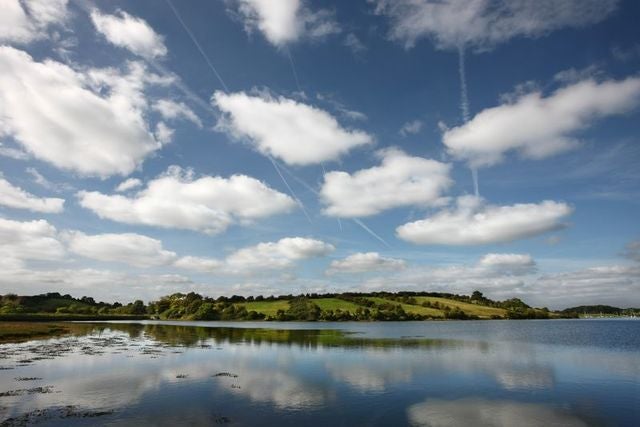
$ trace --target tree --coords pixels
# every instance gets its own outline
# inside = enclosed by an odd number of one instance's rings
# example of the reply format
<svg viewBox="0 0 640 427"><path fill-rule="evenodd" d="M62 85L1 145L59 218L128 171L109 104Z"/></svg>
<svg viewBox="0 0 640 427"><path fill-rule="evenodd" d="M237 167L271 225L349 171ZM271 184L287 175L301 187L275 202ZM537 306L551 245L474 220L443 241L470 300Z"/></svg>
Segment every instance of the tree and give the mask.
<svg viewBox="0 0 640 427"><path fill-rule="evenodd" d="M130 310L130 314L132 314L141 315L146 313L146 308L143 301L139 300L137 300L131 305Z"/></svg>

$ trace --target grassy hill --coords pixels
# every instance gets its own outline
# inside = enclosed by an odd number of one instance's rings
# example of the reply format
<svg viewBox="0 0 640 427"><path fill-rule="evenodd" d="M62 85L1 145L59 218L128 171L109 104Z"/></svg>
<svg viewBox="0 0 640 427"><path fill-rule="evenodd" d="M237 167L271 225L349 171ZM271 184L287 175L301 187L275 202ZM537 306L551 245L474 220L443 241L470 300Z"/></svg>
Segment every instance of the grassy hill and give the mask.
<svg viewBox="0 0 640 427"><path fill-rule="evenodd" d="M32 296L0 295L0 320L65 320L135 318L151 317L161 319L206 320L238 320L369 321L453 319L514 319L558 317L567 313L552 313L545 309L532 308L517 298L503 301L492 301L477 291L470 296L442 293L416 292L387 292L291 295L246 297L235 295L231 297L221 296L217 298L206 297L192 292L187 294L179 293L165 296L146 305L140 299L128 304L97 302L91 297L75 298L69 295L53 293Z"/></svg>
<svg viewBox="0 0 640 427"><path fill-rule="evenodd" d="M452 318L451 313L464 313L463 318L494 319L509 317L509 310L502 308L483 304L479 302L466 302L450 298L430 296L418 296L405 299L399 299L391 293L388 297L376 296L367 296L344 299L339 297L309 297L309 301L317 306L323 312L334 312L348 313L353 317L357 317L358 313L367 310L395 310L399 305L405 313L425 318L437 319ZM254 311L266 317L277 317L278 313L287 312L290 308L289 300L264 300L248 302L236 303L237 307L244 307L248 311Z"/></svg>

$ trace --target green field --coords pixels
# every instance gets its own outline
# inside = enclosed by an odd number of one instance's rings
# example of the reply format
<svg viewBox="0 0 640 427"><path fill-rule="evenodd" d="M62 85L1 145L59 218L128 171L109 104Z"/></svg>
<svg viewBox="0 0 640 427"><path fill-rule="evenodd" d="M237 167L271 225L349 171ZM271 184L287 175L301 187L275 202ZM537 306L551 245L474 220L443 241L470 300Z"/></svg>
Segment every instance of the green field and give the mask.
<svg viewBox="0 0 640 427"><path fill-rule="evenodd" d="M265 314L267 316L276 316L278 310L282 310L285 311L289 309L289 305L288 301L284 300L278 300L274 301L254 301L242 303L237 303L236 306L243 306L249 311L254 311Z"/></svg>
<svg viewBox="0 0 640 427"><path fill-rule="evenodd" d="M477 316L481 318L490 318L493 316L505 317L506 313L504 309L485 306L444 298L434 297L415 297L417 304L407 304L392 300L379 297L366 297L366 299L378 304L385 304L400 305L405 312L434 317L444 317L444 310L428 307L423 307L421 304L428 301L432 304L438 302L443 309L446 305L452 309L458 308L469 315ZM238 306L244 306L249 311L254 311L265 314L267 316L275 316L278 310L286 311L289 307L288 301L282 300L274 301L256 301L241 303L237 303ZM322 311L335 310L347 311L353 314L359 308L367 308L355 303L337 298L316 298L312 299L313 303L319 306Z"/></svg>
<svg viewBox="0 0 640 427"><path fill-rule="evenodd" d="M353 314L357 308L367 308L357 304L337 298L318 298L312 300L315 304L319 306L321 310L325 311L329 310L333 310L334 312L338 309L342 311L348 311Z"/></svg>
<svg viewBox="0 0 640 427"><path fill-rule="evenodd" d="M416 301L420 304L424 302L430 302L431 304L438 302L441 306L445 305L451 308L459 308L467 314L470 315L474 315L483 318L490 318L493 316L497 316L504 317L507 312L505 309L497 308L462 302L454 300L436 297L415 297Z"/></svg>
<svg viewBox="0 0 640 427"><path fill-rule="evenodd" d="M397 301L382 298L378 297L367 297L367 299L376 303L377 304L386 304L401 305L404 311L408 313L412 313L429 316L438 317L443 317L444 315L442 311L436 309L423 307L418 305L407 304L401 303Z"/></svg>

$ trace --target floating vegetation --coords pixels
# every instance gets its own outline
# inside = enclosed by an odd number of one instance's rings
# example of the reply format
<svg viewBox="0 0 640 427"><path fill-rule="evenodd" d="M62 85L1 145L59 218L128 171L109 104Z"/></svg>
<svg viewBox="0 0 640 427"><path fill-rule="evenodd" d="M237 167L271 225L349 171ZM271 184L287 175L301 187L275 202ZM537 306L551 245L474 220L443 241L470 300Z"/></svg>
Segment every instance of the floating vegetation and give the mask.
<svg viewBox="0 0 640 427"><path fill-rule="evenodd" d="M20 415L16 417L8 418L0 423L0 427L19 427L31 425L55 419L86 418L92 418L105 416L113 414L113 410L96 411L94 410L84 410L77 408L79 407L69 405L64 407L56 407L34 410Z"/></svg>
<svg viewBox="0 0 640 427"><path fill-rule="evenodd" d="M211 376L214 377L225 377L238 378L238 375L236 374L231 373L227 372L220 372L213 375Z"/></svg>
<svg viewBox="0 0 640 427"><path fill-rule="evenodd" d="M20 396L25 395L40 394L44 394L53 393L53 386L45 386L41 387L36 387L28 389L22 389L12 390L5 392L0 392L0 397Z"/></svg>

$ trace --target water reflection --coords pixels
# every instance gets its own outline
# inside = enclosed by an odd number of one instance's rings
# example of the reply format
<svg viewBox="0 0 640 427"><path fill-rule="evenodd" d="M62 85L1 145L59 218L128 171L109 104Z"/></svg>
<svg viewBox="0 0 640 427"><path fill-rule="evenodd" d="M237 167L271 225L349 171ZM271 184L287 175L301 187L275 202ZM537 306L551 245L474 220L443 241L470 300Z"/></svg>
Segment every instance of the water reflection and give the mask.
<svg viewBox="0 0 640 427"><path fill-rule="evenodd" d="M396 339L331 329L284 330L249 328L219 328L153 324L75 324L68 337L0 346L0 393L50 386L50 393L32 392L0 397L0 416L8 426L38 423L45 425L86 425L177 424L206 425L231 422L237 425L363 425L584 425L600 419L614 419L613 425L621 425L637 419L639 372L638 352L618 352L594 346L586 355L582 348L515 342L495 342L407 337L400 324ZM589 417L568 410L586 403Z"/></svg>
<svg viewBox="0 0 640 427"><path fill-rule="evenodd" d="M408 407L408 417L412 425L428 427L466 427L470 426L485 427L496 427L513 426L524 427L547 426L580 427L589 425L586 422L566 411L540 404L503 400L465 399L448 401L444 400L433 399Z"/></svg>

